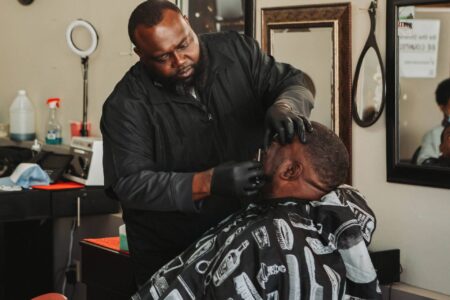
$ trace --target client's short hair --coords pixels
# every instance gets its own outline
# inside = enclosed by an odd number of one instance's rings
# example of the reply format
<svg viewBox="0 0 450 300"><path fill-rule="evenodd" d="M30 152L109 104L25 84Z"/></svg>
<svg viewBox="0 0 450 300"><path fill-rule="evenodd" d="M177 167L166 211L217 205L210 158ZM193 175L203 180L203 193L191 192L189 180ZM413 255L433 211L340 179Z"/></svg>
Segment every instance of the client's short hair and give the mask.
<svg viewBox="0 0 450 300"><path fill-rule="evenodd" d="M307 134L307 141L304 148L312 166L322 183L328 187L331 190L346 182L349 168L349 155L345 146L339 137L332 131L325 126L319 123L312 121L313 131Z"/></svg>

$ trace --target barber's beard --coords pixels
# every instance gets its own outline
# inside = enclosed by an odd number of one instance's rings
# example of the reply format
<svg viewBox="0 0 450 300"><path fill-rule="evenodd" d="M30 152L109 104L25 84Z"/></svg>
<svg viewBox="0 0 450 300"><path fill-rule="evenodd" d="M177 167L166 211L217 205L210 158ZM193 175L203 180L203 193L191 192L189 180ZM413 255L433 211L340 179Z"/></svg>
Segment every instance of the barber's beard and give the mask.
<svg viewBox="0 0 450 300"><path fill-rule="evenodd" d="M184 85L186 86L193 85L194 82L199 68L197 63L192 65L188 65L180 67L177 72L173 77L168 80L170 80L172 85ZM187 70L189 70L192 68L193 70L192 75L186 78L179 78L178 76Z"/></svg>
<svg viewBox="0 0 450 300"><path fill-rule="evenodd" d="M153 72L151 68L145 68L152 78L166 87L174 91L180 95L187 95L194 87L198 90L202 90L206 85L207 73L209 61L206 49L201 41L200 44L200 57L198 63L191 65L187 65L182 67L178 69L177 73L182 72L184 68L193 67L193 75L188 78L182 79L178 78L176 74L170 77L163 77L158 75L157 73Z"/></svg>
<svg viewBox="0 0 450 300"><path fill-rule="evenodd" d="M189 93L194 88L199 91L204 89L206 85L208 65L209 63L208 55L203 43L200 43L200 57L198 63L192 66L194 69L193 75L183 80L176 80L177 78L172 82L172 86L174 87L178 94L184 95Z"/></svg>
<svg viewBox="0 0 450 300"><path fill-rule="evenodd" d="M169 77L164 77L155 72L151 69L147 67L147 70L152 78L158 82L159 82L165 86L173 87L179 85L184 85L188 86L193 84L195 82L195 78L198 71L198 64L192 64L194 65L189 65L179 68L177 72L173 75ZM186 78L178 78L178 74L183 72L186 68L190 68L192 67L193 69L193 73L190 77Z"/></svg>

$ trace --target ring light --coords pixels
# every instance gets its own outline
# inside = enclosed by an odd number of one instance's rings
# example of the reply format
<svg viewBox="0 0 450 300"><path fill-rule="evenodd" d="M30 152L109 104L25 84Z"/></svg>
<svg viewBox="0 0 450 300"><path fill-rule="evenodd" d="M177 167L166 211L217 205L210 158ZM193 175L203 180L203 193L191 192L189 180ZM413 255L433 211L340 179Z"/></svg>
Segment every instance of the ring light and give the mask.
<svg viewBox="0 0 450 300"><path fill-rule="evenodd" d="M66 31L66 40L69 47L74 53L81 57L81 62L83 66L83 117L82 126L80 132L80 136L87 136L88 134L87 126L88 96L88 68L89 56L96 50L98 43L98 36L96 31L92 25L88 22L82 19L78 19L70 23ZM82 27L88 30L91 38L91 45L87 50L83 50L77 47L74 43L72 38L73 30L78 27Z"/></svg>
<svg viewBox="0 0 450 300"><path fill-rule="evenodd" d="M88 22L82 19L78 19L70 23L66 31L66 40L69 47L72 51L81 57L84 58L92 54L96 50L98 42L98 36L96 31L92 25ZM91 38L91 43L90 47L86 50L82 50L77 47L74 43L72 38L73 30L78 27L82 27L88 30Z"/></svg>

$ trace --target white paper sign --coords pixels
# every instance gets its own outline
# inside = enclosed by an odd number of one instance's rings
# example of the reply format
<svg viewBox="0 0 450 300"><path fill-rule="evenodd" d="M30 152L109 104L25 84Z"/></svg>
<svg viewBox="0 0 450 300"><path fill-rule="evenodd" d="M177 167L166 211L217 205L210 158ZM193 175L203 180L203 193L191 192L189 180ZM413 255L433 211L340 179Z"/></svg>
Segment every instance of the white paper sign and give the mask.
<svg viewBox="0 0 450 300"><path fill-rule="evenodd" d="M399 34L399 64L400 68L399 73L400 77L411 78L432 78L436 77L437 58L439 42L440 20L418 20L412 19L406 21L411 24L411 26L409 34Z"/></svg>

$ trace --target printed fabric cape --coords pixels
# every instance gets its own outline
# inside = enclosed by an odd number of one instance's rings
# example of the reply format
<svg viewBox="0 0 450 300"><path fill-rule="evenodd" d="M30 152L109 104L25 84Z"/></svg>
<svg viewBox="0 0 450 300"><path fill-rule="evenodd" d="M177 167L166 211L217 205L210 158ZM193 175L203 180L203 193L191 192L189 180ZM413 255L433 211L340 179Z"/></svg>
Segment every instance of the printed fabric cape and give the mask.
<svg viewBox="0 0 450 300"><path fill-rule="evenodd" d="M170 300L193 299L243 299L247 300L278 299L381 299L381 293L367 247L370 242L376 223L375 216L361 195L354 189L348 186L342 186L322 197L319 201L307 201L291 198L266 200L259 204L251 204L244 210L234 214L206 233L185 251L155 273L132 299L165 299Z"/></svg>

